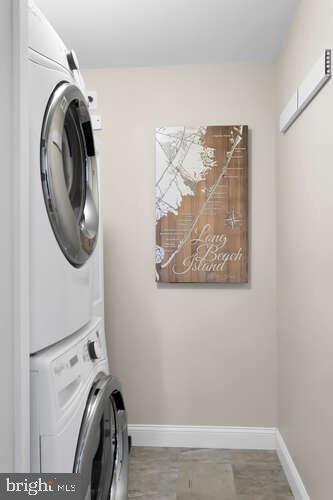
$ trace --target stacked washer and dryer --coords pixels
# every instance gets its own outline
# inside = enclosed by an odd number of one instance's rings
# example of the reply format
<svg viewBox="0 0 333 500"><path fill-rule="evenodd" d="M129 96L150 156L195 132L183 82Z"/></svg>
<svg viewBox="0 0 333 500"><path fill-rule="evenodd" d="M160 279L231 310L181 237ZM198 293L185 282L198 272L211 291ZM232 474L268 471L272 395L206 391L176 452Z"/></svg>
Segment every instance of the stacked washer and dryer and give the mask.
<svg viewBox="0 0 333 500"><path fill-rule="evenodd" d="M29 2L30 135L31 231L30 259L31 263L31 340L31 472L80 472L85 483L85 499L111 499L123 500L127 498L128 441L127 432L127 416L119 381L109 373L104 327L102 237L99 201L99 179L98 162L86 91L74 51L68 51L60 38L33 2Z"/></svg>

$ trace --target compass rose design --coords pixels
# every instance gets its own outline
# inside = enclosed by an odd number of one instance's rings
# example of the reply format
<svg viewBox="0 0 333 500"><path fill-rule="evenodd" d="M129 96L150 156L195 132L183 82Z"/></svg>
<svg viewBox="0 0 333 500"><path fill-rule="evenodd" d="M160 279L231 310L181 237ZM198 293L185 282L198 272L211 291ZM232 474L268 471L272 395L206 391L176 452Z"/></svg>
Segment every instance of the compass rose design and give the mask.
<svg viewBox="0 0 333 500"><path fill-rule="evenodd" d="M239 223L243 222L242 221L241 215L236 212L235 209L232 209L232 211L226 214L225 219L225 223L232 229Z"/></svg>

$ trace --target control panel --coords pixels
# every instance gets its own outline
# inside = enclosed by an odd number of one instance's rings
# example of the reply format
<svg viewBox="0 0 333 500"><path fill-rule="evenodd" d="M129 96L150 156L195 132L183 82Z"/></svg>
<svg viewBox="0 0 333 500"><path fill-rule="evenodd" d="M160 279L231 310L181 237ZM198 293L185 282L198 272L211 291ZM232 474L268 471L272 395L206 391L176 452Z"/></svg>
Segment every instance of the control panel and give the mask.
<svg viewBox="0 0 333 500"><path fill-rule="evenodd" d="M51 363L51 369L59 406L62 408L71 400L89 375L94 366L97 362L105 357L105 346L103 345L101 332L100 328L96 327L90 331L88 335L77 344L71 346Z"/></svg>

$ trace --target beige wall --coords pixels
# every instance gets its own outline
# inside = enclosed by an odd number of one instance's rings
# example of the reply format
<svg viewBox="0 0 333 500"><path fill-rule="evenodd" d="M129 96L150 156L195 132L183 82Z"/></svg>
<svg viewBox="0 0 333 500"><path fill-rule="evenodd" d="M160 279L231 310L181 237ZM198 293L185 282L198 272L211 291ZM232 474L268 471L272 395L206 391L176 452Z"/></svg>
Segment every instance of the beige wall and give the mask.
<svg viewBox="0 0 333 500"><path fill-rule="evenodd" d="M275 131L274 72L272 66L228 65L224 66L187 66L152 68L88 70L85 74L88 89L97 90L104 128L99 134L102 154L102 176L104 203L106 316L112 371L120 377L124 386L131 424L193 424L249 426L275 426L277 414L277 353L275 315L276 292L275 225ZM251 282L249 286L155 285L154 276L154 127L166 125L234 124L247 123L250 129L251 159L250 215L251 219Z"/></svg>
<svg viewBox="0 0 333 500"><path fill-rule="evenodd" d="M286 134L279 139L279 159L277 171L278 229L278 305L279 365L279 426L312 500L331 500L333 496L332 490L333 400L332 394L333 380L333 328L332 324L333 238L332 214L333 210L333 164L332 155L333 133L333 82L329 82ZM279 65L279 91L278 102L281 109L324 48L333 48L333 0L302 0Z"/></svg>

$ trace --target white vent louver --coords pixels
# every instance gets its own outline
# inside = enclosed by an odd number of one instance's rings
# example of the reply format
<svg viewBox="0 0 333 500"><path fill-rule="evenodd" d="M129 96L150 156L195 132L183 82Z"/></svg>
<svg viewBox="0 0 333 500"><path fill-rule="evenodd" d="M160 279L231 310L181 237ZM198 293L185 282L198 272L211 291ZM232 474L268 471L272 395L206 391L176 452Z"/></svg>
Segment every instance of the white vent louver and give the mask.
<svg viewBox="0 0 333 500"><path fill-rule="evenodd" d="M318 61L313 66L306 77L297 89L280 115L280 132L285 133L290 126L298 117L319 91L327 82L331 77L331 49L326 49Z"/></svg>

